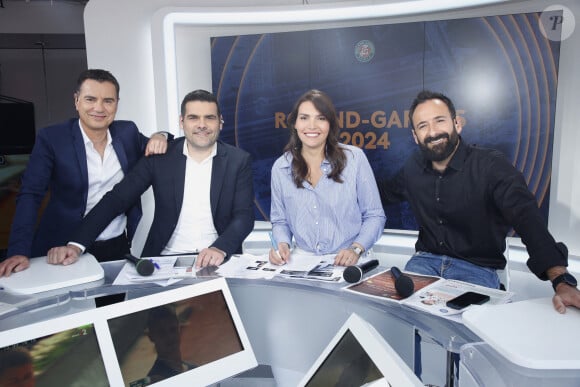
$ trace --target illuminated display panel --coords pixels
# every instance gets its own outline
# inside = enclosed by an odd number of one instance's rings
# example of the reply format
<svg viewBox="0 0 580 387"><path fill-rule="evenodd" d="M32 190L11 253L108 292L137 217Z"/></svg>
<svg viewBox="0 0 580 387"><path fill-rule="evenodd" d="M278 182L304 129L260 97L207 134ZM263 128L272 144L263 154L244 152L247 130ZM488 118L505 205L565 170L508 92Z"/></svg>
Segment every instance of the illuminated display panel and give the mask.
<svg viewBox="0 0 580 387"><path fill-rule="evenodd" d="M130 300L103 308L108 327L107 352L114 361L114 378L119 381L119 385L135 387L149 385L162 386L195 384L205 385L217 382L256 366L257 362L225 280L217 279Z"/></svg>
<svg viewBox="0 0 580 387"><path fill-rule="evenodd" d="M353 313L326 347L298 385L302 387L333 386L369 386L374 385L398 387L423 386L422 382L414 375L412 371L382 337L372 326L357 315Z"/></svg>
<svg viewBox="0 0 580 387"><path fill-rule="evenodd" d="M94 325L89 322L76 326L70 326L78 323L68 324L64 320L59 322L52 321L40 324L35 324L3 332L0 336L0 386L96 386L110 386L105 368ZM62 328L62 322L66 328Z"/></svg>

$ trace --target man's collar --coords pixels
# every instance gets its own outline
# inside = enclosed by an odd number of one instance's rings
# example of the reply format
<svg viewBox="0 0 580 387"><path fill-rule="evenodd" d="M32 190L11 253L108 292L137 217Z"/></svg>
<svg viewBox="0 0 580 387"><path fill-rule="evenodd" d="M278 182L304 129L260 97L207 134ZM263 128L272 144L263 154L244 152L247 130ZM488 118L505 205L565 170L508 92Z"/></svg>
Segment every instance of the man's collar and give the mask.
<svg viewBox="0 0 580 387"><path fill-rule="evenodd" d="M446 168L451 168L455 170L462 170L466 160L468 147L464 143L461 137L459 137L459 143L456 150L448 164Z"/></svg>
<svg viewBox="0 0 580 387"><path fill-rule="evenodd" d="M85 131L83 127L80 119L79 118L78 123L83 140L83 144L84 142L85 146L93 143L92 142L92 141L88 136ZM107 127L107 144L108 146L111 142L112 144L112 138L109 130Z"/></svg>
<svg viewBox="0 0 580 387"><path fill-rule="evenodd" d="M218 147L217 144L217 140L215 144L214 142L213 148L211 152L205 159L200 162L200 164L204 162L209 159L211 159L217 155L217 151ZM186 158L190 158L194 159L190 156L189 157L188 148L188 142L186 138L184 141L183 147L183 151L182 152Z"/></svg>

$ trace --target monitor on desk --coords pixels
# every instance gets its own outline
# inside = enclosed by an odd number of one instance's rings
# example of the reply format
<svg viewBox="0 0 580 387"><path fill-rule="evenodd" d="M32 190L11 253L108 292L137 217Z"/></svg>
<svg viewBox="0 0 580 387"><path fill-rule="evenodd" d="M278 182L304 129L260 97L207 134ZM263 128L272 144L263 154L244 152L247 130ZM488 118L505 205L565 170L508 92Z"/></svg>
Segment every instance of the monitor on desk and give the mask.
<svg viewBox="0 0 580 387"><path fill-rule="evenodd" d="M352 314L331 341L306 374L300 383L299 387L334 386L389 386L394 387L423 386L422 382L415 376L411 370L373 327L357 315Z"/></svg>
<svg viewBox="0 0 580 387"><path fill-rule="evenodd" d="M225 280L222 278L175 289L131 300L103 308L107 321L109 337L104 341L104 350L108 359L114 359L111 373L113 384L133 387L153 384L157 386L192 385L207 385L222 380L246 370L257 366L257 362Z"/></svg>
<svg viewBox="0 0 580 387"><path fill-rule="evenodd" d="M6 331L0 332L0 386L10 385L21 386L110 386L94 325L86 314L80 314L29 325Z"/></svg>

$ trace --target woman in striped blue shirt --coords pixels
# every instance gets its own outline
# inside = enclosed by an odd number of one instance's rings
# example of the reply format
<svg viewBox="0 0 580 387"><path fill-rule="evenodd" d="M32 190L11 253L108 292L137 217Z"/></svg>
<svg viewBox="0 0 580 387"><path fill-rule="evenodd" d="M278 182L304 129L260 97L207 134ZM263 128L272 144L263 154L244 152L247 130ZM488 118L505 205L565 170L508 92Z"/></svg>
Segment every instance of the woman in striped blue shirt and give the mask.
<svg viewBox="0 0 580 387"><path fill-rule="evenodd" d="M329 96L319 90L311 90L300 96L288 118L288 126L291 131L290 139L281 157L277 159L272 168L271 193L271 219L273 236L279 251L271 250L269 256L271 263L282 264L290 260L290 250L294 238L295 247L308 254L321 255L336 254L335 264L346 266L356 264L361 255L370 249L381 235L384 228L385 218L373 172L363 151L356 147L339 143L339 127L336 111Z"/></svg>

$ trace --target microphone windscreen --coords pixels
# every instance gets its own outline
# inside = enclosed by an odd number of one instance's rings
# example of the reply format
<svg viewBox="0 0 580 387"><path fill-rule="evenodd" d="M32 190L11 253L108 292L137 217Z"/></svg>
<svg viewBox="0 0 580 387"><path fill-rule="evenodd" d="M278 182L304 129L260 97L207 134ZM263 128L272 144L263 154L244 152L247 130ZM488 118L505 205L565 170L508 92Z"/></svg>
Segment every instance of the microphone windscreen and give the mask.
<svg viewBox="0 0 580 387"><path fill-rule="evenodd" d="M134 256L130 254L127 254L123 257L127 260L133 263L135 266L137 273L143 276L151 276L155 269L154 263L149 259L141 259Z"/></svg>
<svg viewBox="0 0 580 387"><path fill-rule="evenodd" d="M360 281L363 275L362 269L359 267L355 265L351 266L347 266L343 272L343 277L345 281L351 283L355 283Z"/></svg>
<svg viewBox="0 0 580 387"><path fill-rule="evenodd" d="M400 277L395 280L395 288L397 292L401 297L406 298L413 294L414 292L414 284L411 278L405 275L401 275Z"/></svg>
<svg viewBox="0 0 580 387"><path fill-rule="evenodd" d="M140 259L136 264L135 266L138 273L143 276L151 276L155 269L154 265L152 261L148 259Z"/></svg>

